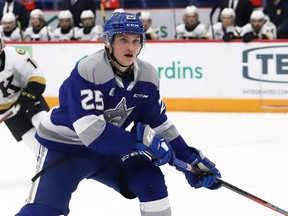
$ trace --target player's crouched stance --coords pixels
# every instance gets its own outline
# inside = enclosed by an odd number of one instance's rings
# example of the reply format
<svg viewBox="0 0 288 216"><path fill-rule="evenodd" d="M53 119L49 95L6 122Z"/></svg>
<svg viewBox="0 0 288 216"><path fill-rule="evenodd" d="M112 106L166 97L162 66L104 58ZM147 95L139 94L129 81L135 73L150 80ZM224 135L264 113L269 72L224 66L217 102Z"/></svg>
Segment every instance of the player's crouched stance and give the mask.
<svg viewBox="0 0 288 216"><path fill-rule="evenodd" d="M42 95L46 86L45 78L37 63L32 59L28 52L18 48L5 46L2 36L0 34L0 116L11 132L14 137L18 142L22 140L37 157L38 155L40 144L35 138L36 129L44 116L46 116L49 108Z"/></svg>
<svg viewBox="0 0 288 216"><path fill-rule="evenodd" d="M33 180L31 191L25 205L16 216L49 216L68 215L71 196L76 189L80 181L86 178L98 181L117 191L129 199L138 198L140 202L140 211L142 216L171 216L168 194L164 176L158 166L168 163L172 165L175 157L187 162L205 171L206 175L198 176L192 173L183 171L190 185L196 188L205 187L211 189L218 189L221 185L215 181L220 175L214 164L201 154L198 150L187 145L175 127L167 118L165 106L159 95L159 80L156 70L152 65L137 58L145 42L143 25L134 14L114 12L108 19L104 27L104 34L105 48L79 62L70 75L63 83L59 92L60 106L50 110L50 116L44 119L39 126L36 137L43 146L39 160L37 173ZM134 121L137 130L131 133L124 129Z"/></svg>

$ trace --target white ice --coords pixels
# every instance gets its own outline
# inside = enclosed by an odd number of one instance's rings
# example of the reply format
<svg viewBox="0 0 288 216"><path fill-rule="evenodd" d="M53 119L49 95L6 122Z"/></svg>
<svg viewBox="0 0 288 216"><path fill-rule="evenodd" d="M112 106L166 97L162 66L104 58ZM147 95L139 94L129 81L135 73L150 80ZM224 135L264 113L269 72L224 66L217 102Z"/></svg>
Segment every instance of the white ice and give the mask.
<svg viewBox="0 0 288 216"><path fill-rule="evenodd" d="M224 180L283 209L288 212L288 113L279 114L263 113L254 114L246 113L205 113L169 112L170 119L176 126L189 145L202 149L205 155L217 164ZM225 188L214 191L190 188L183 175L168 164L161 168L165 174L173 216L241 216L245 215L254 216L276 216L281 214ZM31 178L34 174L36 159L23 143L16 143L3 122L0 126L1 141L0 146L0 216L14 216L24 203L29 191ZM68 216L139 216L138 200L126 200L111 189L91 180L84 180L73 195L70 205L71 212Z"/></svg>

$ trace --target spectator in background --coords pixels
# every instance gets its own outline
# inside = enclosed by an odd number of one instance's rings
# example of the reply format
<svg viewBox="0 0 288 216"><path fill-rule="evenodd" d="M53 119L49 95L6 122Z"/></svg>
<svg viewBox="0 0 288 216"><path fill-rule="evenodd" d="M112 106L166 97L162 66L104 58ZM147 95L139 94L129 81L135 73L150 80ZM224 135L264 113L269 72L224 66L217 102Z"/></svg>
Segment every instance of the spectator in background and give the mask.
<svg viewBox="0 0 288 216"><path fill-rule="evenodd" d="M220 0L220 10L221 11L226 8L230 8L234 9L236 15L235 20L235 25L241 27L245 25L250 22L250 16L253 11L253 6L250 0ZM220 12L219 21L220 21L221 12Z"/></svg>
<svg viewBox="0 0 288 216"><path fill-rule="evenodd" d="M38 9L34 9L31 13L30 16L31 26L28 27L25 31L23 35L24 42L25 41L49 41L51 38L52 32L52 28L49 26L47 26L46 22L44 19L44 15L42 10Z"/></svg>
<svg viewBox="0 0 288 216"><path fill-rule="evenodd" d="M269 0L264 8L264 13L269 17L270 21L276 25L277 29L277 38L281 39L286 38L288 38L288 2L283 0Z"/></svg>
<svg viewBox="0 0 288 216"><path fill-rule="evenodd" d="M152 26L152 22L151 13L147 11L142 11L135 14L138 16L144 27L145 32L145 36L147 40L151 40L160 39L160 28L158 27Z"/></svg>
<svg viewBox="0 0 288 216"><path fill-rule="evenodd" d="M18 27L16 25L16 18L14 14L9 12L9 13L4 14L1 20L0 32L2 36L2 40L7 41L22 41L22 33Z"/></svg>
<svg viewBox="0 0 288 216"><path fill-rule="evenodd" d="M99 25L95 25L95 17L94 13L90 10L86 10L81 13L81 18L82 28L80 28L77 32L76 30L75 36L76 40L88 40L93 41L100 40L102 39L103 27Z"/></svg>
<svg viewBox="0 0 288 216"><path fill-rule="evenodd" d="M221 22L219 22L213 25L213 27L210 27L209 32L208 30L207 38L210 39L223 40L226 42L228 42L234 39L240 38L241 27L235 26L235 11L231 8L225 8L221 13Z"/></svg>
<svg viewBox="0 0 288 216"><path fill-rule="evenodd" d="M14 13L15 17L16 17L16 21L18 28L24 31L28 26L29 24L29 14L25 6L17 1L11 0L0 1L0 17L2 18L4 14L9 13Z"/></svg>
<svg viewBox="0 0 288 216"><path fill-rule="evenodd" d="M185 14L183 15L183 19L184 23L177 26L176 27L176 33L175 38L178 39L198 39L205 38L206 33L207 35L207 30L206 26L199 21L198 9L194 6L187 6L185 9Z"/></svg>
<svg viewBox="0 0 288 216"><path fill-rule="evenodd" d="M59 5L59 8L62 10L70 10L73 15L74 22L74 26L81 27L81 19L80 17L82 12L86 10L91 10L93 13L95 18L96 16L96 12L95 14L96 8L96 6L94 0L62 0Z"/></svg>
<svg viewBox="0 0 288 216"><path fill-rule="evenodd" d="M251 14L250 23L242 27L242 29L241 36L244 42L249 42L255 39L276 39L277 37L276 31L276 27L272 22L265 20L265 14L260 10L256 10Z"/></svg>
<svg viewBox="0 0 288 216"><path fill-rule="evenodd" d="M62 10L58 15L59 23L59 27L52 33L51 38L52 41L59 41L70 40L74 40L76 31L80 28L76 27L74 27L73 21L73 17L72 13L68 10Z"/></svg>

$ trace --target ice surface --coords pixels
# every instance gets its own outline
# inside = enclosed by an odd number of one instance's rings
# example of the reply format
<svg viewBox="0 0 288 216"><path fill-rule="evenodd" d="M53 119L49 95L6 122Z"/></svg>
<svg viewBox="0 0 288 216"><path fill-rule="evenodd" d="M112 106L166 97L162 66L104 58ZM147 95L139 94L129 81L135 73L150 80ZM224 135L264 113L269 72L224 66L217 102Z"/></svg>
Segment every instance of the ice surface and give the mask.
<svg viewBox="0 0 288 216"><path fill-rule="evenodd" d="M216 163L222 174L223 179L283 209L288 211L288 131L288 114L275 114L261 113L257 114L245 113L201 113L171 112L167 114L171 121L175 124L182 135L189 144L203 150L203 153ZM214 191L203 189L194 189L190 188L183 175L167 164L161 168L165 174L173 216L241 216L245 215L254 216L276 216L280 214L225 188ZM0 124L1 141L0 146L0 216L13 216L23 205L28 194L30 186L30 180L33 176L35 171L36 159L24 144L15 142L4 124ZM111 189L91 180L84 180L73 195L70 205L70 216L139 216L138 200L126 200Z"/></svg>

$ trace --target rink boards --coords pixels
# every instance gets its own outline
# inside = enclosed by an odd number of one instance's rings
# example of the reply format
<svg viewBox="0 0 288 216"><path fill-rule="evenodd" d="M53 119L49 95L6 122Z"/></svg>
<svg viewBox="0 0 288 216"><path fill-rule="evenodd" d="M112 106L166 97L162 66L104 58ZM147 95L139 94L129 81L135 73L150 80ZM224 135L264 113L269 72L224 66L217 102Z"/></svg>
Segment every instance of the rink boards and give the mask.
<svg viewBox="0 0 288 216"><path fill-rule="evenodd" d="M288 112L288 45L287 41L254 42L246 44L239 41L229 43L201 40L197 41L166 41L148 42L139 56L140 59L150 62L156 68L160 81L160 90L169 111L205 111L228 112ZM80 43L70 42L62 43L52 42L46 43L32 43L10 44L29 51L35 60L37 61L44 72L47 79L47 87L45 92L45 96L50 106L58 105L57 95L60 85L69 75L76 63L83 58L105 47L102 42L92 42Z"/></svg>

